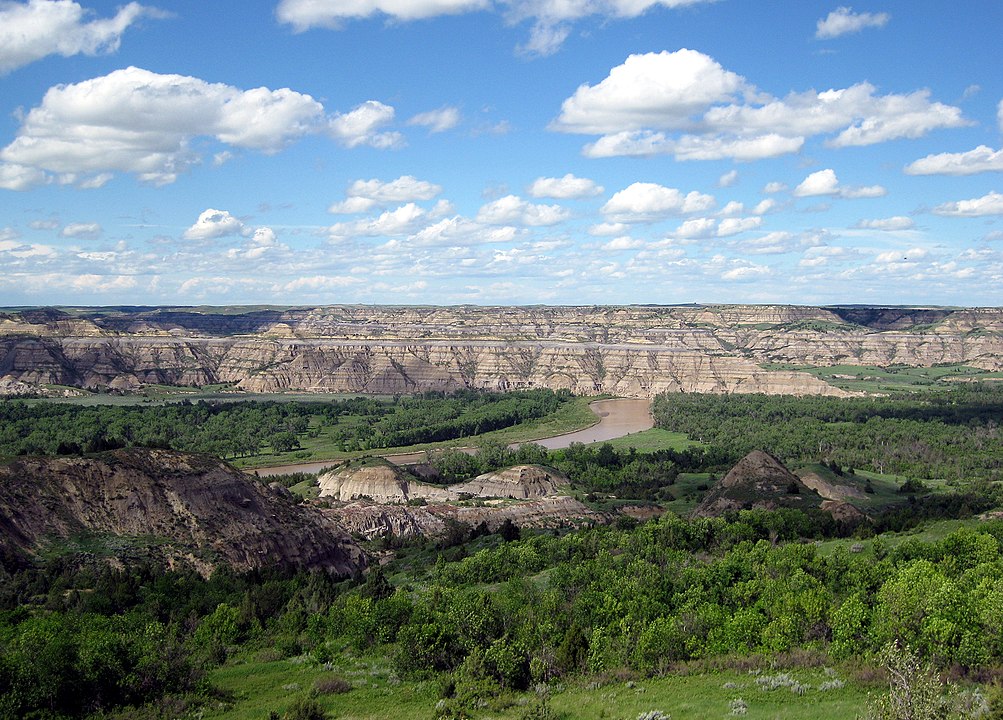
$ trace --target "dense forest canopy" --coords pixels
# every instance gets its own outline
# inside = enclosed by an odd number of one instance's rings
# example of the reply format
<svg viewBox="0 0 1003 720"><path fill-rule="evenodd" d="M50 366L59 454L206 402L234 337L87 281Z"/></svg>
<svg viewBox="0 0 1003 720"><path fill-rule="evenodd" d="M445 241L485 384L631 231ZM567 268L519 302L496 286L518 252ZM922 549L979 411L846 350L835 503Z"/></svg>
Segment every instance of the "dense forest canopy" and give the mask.
<svg viewBox="0 0 1003 720"><path fill-rule="evenodd" d="M612 514L609 525L538 532L507 523L495 532L453 524L443 538L407 540L388 535L369 548L391 558L360 579L274 571L238 575L223 569L209 577L147 564L115 568L94 555L50 552L34 566L0 573L0 717L172 717L235 701L220 696L211 679L214 668L263 653L321 667L338 657L387 658L401 682L438 682L437 717L472 718L530 688L612 676L649 677L741 657L810 657L829 665L874 663L882 650L901 642L941 669L967 680L989 677L1003 666L1003 521L976 521L974 515L999 506L1003 388L989 385L881 398L667 395L656 398L652 409L659 427L685 433L700 444L648 452L605 444L550 451L529 444L518 450L488 442L474 455L448 450L429 456L443 480L457 480L516 462L546 463L569 475L572 492L591 503L608 496L653 508L674 506L680 483L701 477L704 488L751 449L767 450L788 462L818 463L838 474L867 470L893 488L885 504L871 508L869 519L847 524L821 512L790 509L730 511L717 518L686 518L670 511L646 523ZM388 399L356 398L330 403L186 403L156 407L83 407L14 401L0 403L0 454L83 452L121 444L166 446L227 456L258 450L284 432L299 440L322 426L344 431L346 444L370 447L466 436L551 413L569 398L563 393L531 391L503 395L468 393ZM894 536L897 531L952 517L958 528L942 537Z"/></svg>

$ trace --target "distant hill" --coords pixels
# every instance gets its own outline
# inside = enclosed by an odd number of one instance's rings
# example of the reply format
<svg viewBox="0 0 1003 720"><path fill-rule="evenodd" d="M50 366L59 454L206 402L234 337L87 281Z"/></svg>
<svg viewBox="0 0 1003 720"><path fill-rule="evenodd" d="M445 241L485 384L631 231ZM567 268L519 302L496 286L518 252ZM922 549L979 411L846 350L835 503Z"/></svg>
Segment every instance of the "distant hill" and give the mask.
<svg viewBox="0 0 1003 720"><path fill-rule="evenodd" d="M51 385L131 391L148 384L199 386L224 383L255 393L293 390L392 394L464 388L504 389L530 387L566 388L580 394L608 393L626 397L651 397L661 392L746 392L841 395L847 393L805 370L849 365L882 367L960 364L978 371L1003 371L1003 308L896 308L721 305L682 306L472 307L327 306L314 308L191 308L23 309L0 311L0 391L10 394Z"/></svg>
<svg viewBox="0 0 1003 720"><path fill-rule="evenodd" d="M338 523L314 509L299 505L279 489L269 489L243 473L216 459L171 451L135 448L88 457L24 458L0 465L0 557L7 565L28 561L35 555L85 550L105 555L114 564L152 558L172 564L188 564L206 574L221 564L243 570L278 566L350 575L360 572L367 564L360 548Z"/></svg>

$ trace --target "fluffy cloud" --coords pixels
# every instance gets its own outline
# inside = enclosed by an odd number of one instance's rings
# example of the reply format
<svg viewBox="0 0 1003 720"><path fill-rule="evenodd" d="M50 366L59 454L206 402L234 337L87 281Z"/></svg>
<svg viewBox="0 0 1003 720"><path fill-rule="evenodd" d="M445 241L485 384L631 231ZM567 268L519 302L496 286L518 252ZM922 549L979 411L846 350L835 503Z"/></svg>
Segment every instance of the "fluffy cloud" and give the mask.
<svg viewBox="0 0 1003 720"><path fill-rule="evenodd" d="M823 39L835 38L846 34L858 32L866 28L874 27L879 28L885 26L890 19L890 15L886 13L872 13L866 12L854 13L850 7L843 6L829 13L827 17L817 21L816 30L816 38Z"/></svg>
<svg viewBox="0 0 1003 720"><path fill-rule="evenodd" d="M209 208L202 212L196 222L184 232L182 237L187 240L206 240L241 234L246 230L243 222L226 211Z"/></svg>
<svg viewBox="0 0 1003 720"><path fill-rule="evenodd" d="M497 8L504 14L508 23L515 24L528 20L533 22L529 40L518 48L521 53L534 56L547 56L557 51L571 32L570 22L595 15L613 18L631 18L639 16L654 7L674 8L714 1L710 0L572 0L556 2L552 0L500 0L497 4L487 0L281 0L276 12L279 22L291 25L295 31L300 32L316 27L340 30L347 21L382 15L396 21L404 22L444 15L452 15Z"/></svg>
<svg viewBox="0 0 1003 720"><path fill-rule="evenodd" d="M444 107L436 110L429 111L415 115L408 121L408 125L426 127L432 133L437 133L446 131L453 128L459 124L460 120L460 114L458 109L454 107Z"/></svg>
<svg viewBox="0 0 1003 720"><path fill-rule="evenodd" d="M13 163L6 163L0 162L0 188L9 190L24 191L48 181L46 174L40 169Z"/></svg>
<svg viewBox="0 0 1003 720"><path fill-rule="evenodd" d="M583 85L562 103L561 114L552 124L553 129L564 132L602 134L647 128L676 129L693 126L698 116L713 104L732 100L736 94L749 89L744 78L726 70L710 57L697 51L682 49L675 52L664 52L629 56L623 64L612 69L607 77L595 86Z"/></svg>
<svg viewBox="0 0 1003 720"><path fill-rule="evenodd" d="M943 216L974 217L996 215L1003 215L1003 194L993 191L982 197L973 199L945 203L934 208L933 213Z"/></svg>
<svg viewBox="0 0 1003 720"><path fill-rule="evenodd" d="M699 239L713 237L716 231L717 223L715 219L711 218L695 218L684 221L672 234L673 237L681 239Z"/></svg>
<svg viewBox="0 0 1003 720"><path fill-rule="evenodd" d="M30 0L24 4L6 2L0 5L0 76L49 55L73 56L78 54L93 55L117 51L123 33L141 17L164 17L161 11L132 2L120 8L113 18L86 21L89 12L72 0Z"/></svg>
<svg viewBox="0 0 1003 720"><path fill-rule="evenodd" d="M733 268L722 273L721 278L726 281L733 282L748 282L763 278L772 274L768 266L750 264Z"/></svg>
<svg viewBox="0 0 1003 720"><path fill-rule="evenodd" d="M202 159L193 148L195 138L207 137L234 147L274 153L306 134L326 131L347 147L366 145L383 149L402 145L401 134L383 129L394 117L394 108L375 101L366 102L349 112L326 117L323 106L312 97L286 88L273 90L264 87L244 90L183 75L165 75L131 67L80 83L51 87L40 104L25 115L16 139L0 151L0 188L21 189L53 180L85 187L100 187L110 180L114 172L134 173L141 181L159 185L171 183Z"/></svg>
<svg viewBox="0 0 1003 720"><path fill-rule="evenodd" d="M133 172L142 180L159 184L174 182L178 175L200 160L189 144L195 136L210 136L237 147L273 152L313 129L323 114L323 107L309 96L288 89L272 90L259 88L247 91L186 76L158 74L132 66L82 83L56 86L47 91L41 105L28 112L14 141L0 152L0 158L9 166L25 168L37 183L41 172L56 174L58 179L75 181L112 171Z"/></svg>
<svg viewBox="0 0 1003 720"><path fill-rule="evenodd" d="M354 181L347 190L345 200L331 205L328 210L333 213L354 213L367 211L375 207L422 200L430 200L442 192L442 186L423 180L419 180L413 176L405 175L391 181L385 182L375 179Z"/></svg>
<svg viewBox="0 0 1003 720"><path fill-rule="evenodd" d="M577 177L569 173L560 178L542 177L536 179L528 189L528 194L535 198L576 199L596 196L604 192L604 188L591 179Z"/></svg>
<svg viewBox="0 0 1003 720"><path fill-rule="evenodd" d="M917 138L937 128L959 127L969 124L962 116L959 108L930 101L930 91L922 90L907 94L877 95L874 85L864 82L842 89L791 93L783 99L772 99L758 104L732 105L709 108L704 118L708 126L719 132L734 133L761 133L772 132L784 137L801 137L840 132L826 143L833 147L863 146L898 138Z"/></svg>
<svg viewBox="0 0 1003 720"><path fill-rule="evenodd" d="M680 190L651 183L637 182L614 194L600 210L604 215L617 222L648 222L674 215L702 212L711 209L715 204L715 199L711 196L694 191L684 194Z"/></svg>
<svg viewBox="0 0 1003 720"><path fill-rule="evenodd" d="M726 237L742 233L760 227L763 221L761 217L748 217L744 218L726 218L720 221L717 231L717 237Z"/></svg>
<svg viewBox="0 0 1003 720"><path fill-rule="evenodd" d="M99 236L102 231L102 226L97 223L70 223L62 228L60 235L64 237L93 239Z"/></svg>
<svg viewBox="0 0 1003 720"><path fill-rule="evenodd" d="M798 197L830 196L848 198L872 198L884 196L888 192L882 186L850 187L841 186L833 169L825 169L810 174L794 189L793 194Z"/></svg>
<svg viewBox="0 0 1003 720"><path fill-rule="evenodd" d="M549 127L560 132L600 135L599 139L586 145L582 152L588 157L639 156L670 154L681 160L708 160L728 158L747 161L799 152L808 136L832 135L825 143L832 147L862 146L899 138L917 138L935 129L968 125L959 108L932 101L928 89L905 94L879 95L873 85L865 82L840 90L793 92L781 100L761 92L744 78L725 69L712 58L695 50L631 55L596 85L582 85L562 103L561 112Z"/></svg>
<svg viewBox="0 0 1003 720"><path fill-rule="evenodd" d="M859 221L856 225L857 228L866 229L871 229L890 232L897 231L909 230L914 228L915 224L911 218L904 216L896 216L882 219L866 219Z"/></svg>
<svg viewBox="0 0 1003 720"><path fill-rule="evenodd" d="M353 148L366 145L379 149L384 149L400 147L403 143L403 137L399 132L381 130L385 126L393 121L395 114L394 108L378 101L369 100L346 113L337 113L329 120L329 131L332 136L348 148Z"/></svg>
<svg viewBox="0 0 1003 720"><path fill-rule="evenodd" d="M620 236L600 246L603 251L612 252L631 250L640 248L645 246L644 241L626 236Z"/></svg>
<svg viewBox="0 0 1003 720"><path fill-rule="evenodd" d="M912 248L905 250L891 250L878 254L875 258L875 262L883 264L893 264L916 261L927 257L928 251L922 248Z"/></svg>
<svg viewBox="0 0 1003 720"><path fill-rule="evenodd" d="M719 177L717 185L722 188L732 187L737 182L739 173L734 169Z"/></svg>
<svg viewBox="0 0 1003 720"><path fill-rule="evenodd" d="M982 144L973 150L961 153L947 153L933 154L917 160L905 167L905 173L911 175L947 175L960 176L995 171L1003 171L1003 150L994 150Z"/></svg>
<svg viewBox="0 0 1003 720"><path fill-rule="evenodd" d="M490 225L504 225L508 224L532 226L548 226L557 224L567 219L570 215L568 210L558 205L550 205L532 204L514 195L508 195L481 206L476 218L477 222Z"/></svg>
<svg viewBox="0 0 1003 720"><path fill-rule="evenodd" d="M430 212L410 201L392 210L388 210L373 218L344 223L338 223L332 226L328 230L330 237L335 240L347 238L365 236L372 237L402 235L413 232L428 219Z"/></svg>
<svg viewBox="0 0 1003 720"><path fill-rule="evenodd" d="M275 12L280 22L291 25L298 33L315 27L339 29L346 20L362 19L380 14L402 21L408 21L444 15L465 13L490 7L490 0L281 0Z"/></svg>

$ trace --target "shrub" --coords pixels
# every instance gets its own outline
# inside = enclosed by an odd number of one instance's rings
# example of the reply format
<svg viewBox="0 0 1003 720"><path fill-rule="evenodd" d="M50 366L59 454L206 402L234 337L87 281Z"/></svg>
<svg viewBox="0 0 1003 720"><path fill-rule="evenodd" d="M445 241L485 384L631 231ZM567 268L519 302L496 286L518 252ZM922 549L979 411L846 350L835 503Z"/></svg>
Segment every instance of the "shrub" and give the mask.
<svg viewBox="0 0 1003 720"><path fill-rule="evenodd" d="M320 704L315 699L307 697L302 697L293 702L287 710L282 716L282 720L327 720L328 716L327 713Z"/></svg>
<svg viewBox="0 0 1003 720"><path fill-rule="evenodd" d="M352 684L344 678L338 675L330 675L330 676L319 678L314 682L314 692L319 695L340 694L346 693L353 689Z"/></svg>

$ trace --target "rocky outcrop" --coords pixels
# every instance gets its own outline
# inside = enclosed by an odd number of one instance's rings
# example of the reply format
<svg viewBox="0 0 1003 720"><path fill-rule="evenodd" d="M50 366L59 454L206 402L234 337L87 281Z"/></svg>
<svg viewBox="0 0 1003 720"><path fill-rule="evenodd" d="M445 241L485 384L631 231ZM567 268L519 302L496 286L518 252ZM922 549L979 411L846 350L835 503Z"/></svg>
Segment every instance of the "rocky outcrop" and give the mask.
<svg viewBox="0 0 1003 720"><path fill-rule="evenodd" d="M552 496L514 503L478 506L459 506L447 503L416 507L354 503L324 510L327 515L334 518L347 529L368 539L390 536L403 538L420 536L433 537L444 535L448 529L447 521L459 522L469 527L475 527L484 523L491 532L495 531L508 519L520 527L539 528L563 528L608 522L610 517L590 509L582 503L568 496Z"/></svg>
<svg viewBox="0 0 1003 720"><path fill-rule="evenodd" d="M401 467L381 458L368 458L360 463L350 463L322 474L318 477L319 497L344 502L365 499L381 504L404 504L411 500L420 499L433 502L443 502L474 498L508 498L523 499L544 497L555 494L569 483L568 478L554 469L536 465L522 465L480 475L471 480L446 487L442 487L419 481Z"/></svg>
<svg viewBox="0 0 1003 720"><path fill-rule="evenodd" d="M524 499L543 497L554 495L569 485L569 479L559 471L538 465L521 465L497 471L486 473L459 485L452 486L450 490L462 494L467 494L477 497L490 497Z"/></svg>
<svg viewBox="0 0 1003 720"><path fill-rule="evenodd" d="M646 399L660 392L745 392L840 395L841 391L807 373L775 367L781 365L827 367L841 364L930 366L945 363L961 363L988 370L1003 370L1003 309L894 308L696 305L692 306L566 307L397 307L352 306L251 310L244 312L180 309L77 311L40 310L0 313L0 376L31 385L49 384L130 390L146 384L197 385L225 382L256 393L289 390L338 392L397 393L464 388L506 389L528 387L566 388L581 394L605 393Z"/></svg>
<svg viewBox="0 0 1003 720"><path fill-rule="evenodd" d="M24 458L0 466L0 551L5 558L27 557L58 540L82 536L111 536L142 544L148 552L168 562L187 561L206 571L223 563L239 570L277 566L326 571L340 575L357 574L366 564L362 551L337 523L317 510L298 505L219 460L171 451L133 448L91 457Z"/></svg>
<svg viewBox="0 0 1003 720"><path fill-rule="evenodd" d="M852 500L865 500L867 496L863 490L851 484L842 482L833 482L824 478L817 473L809 470L804 470L797 473L802 483L817 493L826 500L841 502Z"/></svg>
<svg viewBox="0 0 1003 720"><path fill-rule="evenodd" d="M358 463L354 463L323 473L318 477L319 497L342 502L364 499L383 504L404 503L417 498L435 501L444 501L457 498L456 494L442 488L418 481L401 468L381 458L370 458Z"/></svg>
<svg viewBox="0 0 1003 720"><path fill-rule="evenodd" d="M779 507L818 508L823 498L807 487L775 457L765 452L756 450L744 457L720 480L712 486L694 512L695 516L716 516L728 511L759 508L772 510Z"/></svg>

